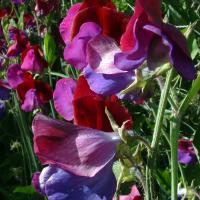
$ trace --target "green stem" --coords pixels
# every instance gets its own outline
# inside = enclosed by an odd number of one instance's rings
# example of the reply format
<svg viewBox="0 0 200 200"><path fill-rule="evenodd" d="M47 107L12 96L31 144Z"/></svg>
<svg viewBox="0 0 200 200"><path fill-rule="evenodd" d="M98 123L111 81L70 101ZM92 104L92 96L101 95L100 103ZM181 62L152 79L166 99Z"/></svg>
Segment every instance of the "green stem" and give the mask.
<svg viewBox="0 0 200 200"><path fill-rule="evenodd" d="M178 161L177 163L178 157L178 152L177 154L178 146L178 135L180 128L180 121L181 117L177 116L175 116L174 120L170 122L170 137L171 155L171 196L172 200L177 200L177 194L178 176Z"/></svg>
<svg viewBox="0 0 200 200"><path fill-rule="evenodd" d="M151 145L152 151L152 156L149 151L148 158L148 165L152 164L151 168L153 169L155 165L157 148L161 133L161 128L162 126L165 109L166 109L167 101L169 93L170 86L173 75L174 70L172 69L168 72L165 84L161 94L159 105L157 113L156 121L154 129L153 137ZM146 186L147 190L146 199L148 200L153 199L153 192L152 185L153 187L152 178L152 174L153 176L152 170L149 169L149 165L146 169L146 174L148 174L148 176L146 178Z"/></svg>
<svg viewBox="0 0 200 200"><path fill-rule="evenodd" d="M30 172L34 172L38 170L38 167L36 159L32 148L32 144L29 135L29 133L28 128L26 123L25 125L25 121L26 121L23 116L21 109L20 109L18 101L16 95L14 95L14 100L17 111L15 115L16 115L18 125L20 129L21 137L23 144L24 148L25 147L28 159L29 159L30 164L29 169L30 167Z"/></svg>
<svg viewBox="0 0 200 200"><path fill-rule="evenodd" d="M163 90L161 94L161 96L159 104L157 116L155 125L154 129L153 138L151 145L151 146L154 151L155 152L157 148L159 139L161 134L161 129L163 121L164 114L166 107L168 95L169 93L170 85L173 75L173 69L172 69L168 72L165 84Z"/></svg>

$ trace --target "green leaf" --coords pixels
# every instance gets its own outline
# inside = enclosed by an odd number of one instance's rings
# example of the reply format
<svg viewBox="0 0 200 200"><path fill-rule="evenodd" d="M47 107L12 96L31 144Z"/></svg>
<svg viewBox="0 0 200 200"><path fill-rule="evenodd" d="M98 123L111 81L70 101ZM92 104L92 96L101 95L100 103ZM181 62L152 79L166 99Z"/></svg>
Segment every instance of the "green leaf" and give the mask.
<svg viewBox="0 0 200 200"><path fill-rule="evenodd" d="M49 64L50 67L53 66L54 63L57 57L56 46L56 44L53 38L50 34L47 33L44 39L44 52L46 59Z"/></svg>
<svg viewBox="0 0 200 200"><path fill-rule="evenodd" d="M16 188L14 188L16 189L12 192L17 193L32 194L36 193L35 192L35 190L32 185L28 185L30 186L20 186Z"/></svg>

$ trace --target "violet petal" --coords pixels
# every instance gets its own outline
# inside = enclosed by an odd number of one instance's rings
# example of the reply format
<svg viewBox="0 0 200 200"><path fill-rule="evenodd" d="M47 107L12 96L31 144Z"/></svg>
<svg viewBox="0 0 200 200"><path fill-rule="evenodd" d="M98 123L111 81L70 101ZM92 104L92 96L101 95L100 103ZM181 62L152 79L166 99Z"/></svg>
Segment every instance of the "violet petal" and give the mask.
<svg viewBox="0 0 200 200"><path fill-rule="evenodd" d="M69 63L75 67L76 69L80 69L80 70L87 66L86 49L88 41L92 38L100 34L101 30L101 27L95 23L91 22L87 22L82 25L78 34L76 35L71 43L65 47L64 52L64 59Z"/></svg>
<svg viewBox="0 0 200 200"><path fill-rule="evenodd" d="M72 103L73 99L74 91L76 87L76 83L73 79L69 78L64 78L56 82L56 87L53 94L53 98L56 111L66 120L70 121L72 120L74 116L73 111L73 107Z"/></svg>
<svg viewBox="0 0 200 200"><path fill-rule="evenodd" d="M89 85L91 90L93 90L95 93L100 94L106 96L111 96L111 95L119 93L121 90L125 89L128 85L134 81L134 77L132 72L121 73L117 74L103 74L97 73L88 66L84 69L83 73L88 82Z"/></svg>
<svg viewBox="0 0 200 200"><path fill-rule="evenodd" d="M7 73L7 77L9 84L13 89L18 88L16 87L20 84L24 81L24 73L21 69L19 64L11 64L8 68Z"/></svg>

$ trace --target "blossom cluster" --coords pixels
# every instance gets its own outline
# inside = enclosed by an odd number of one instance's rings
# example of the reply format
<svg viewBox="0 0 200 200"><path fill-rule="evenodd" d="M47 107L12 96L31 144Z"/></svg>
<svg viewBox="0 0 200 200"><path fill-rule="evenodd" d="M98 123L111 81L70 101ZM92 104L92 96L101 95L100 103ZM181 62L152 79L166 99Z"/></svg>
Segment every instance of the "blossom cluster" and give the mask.
<svg viewBox="0 0 200 200"><path fill-rule="evenodd" d="M32 124L34 151L41 164L45 166L41 172L37 172L33 175L32 184L38 193L45 196L50 200L111 200L115 198L122 200L141 200L143 196L140 186L133 183L128 195L119 195L119 188L113 169L113 164L118 160L127 167L132 169L130 156L131 152L129 144L134 136L134 118L122 102L127 101L132 104L142 103L152 96L152 80L156 78L172 68L185 80L191 81L196 79L197 73L189 53L186 40L182 33L174 26L164 21L162 13L160 0L136 0L134 10L131 16L119 11L111 0L84 0L71 6L58 26L60 36L59 41L48 48L55 54L55 49L59 46L63 47L63 54L58 58L49 59L46 51L41 42L49 27L38 27L37 17L46 17L52 12L59 12L60 1L47 0L49 1L35 0L35 15L23 14L23 28L12 24L8 28L8 33L3 32L4 27L0 27L0 69L6 69L6 76L6 80L0 80L0 120L6 113L5 102L11 98L11 93L15 94L24 112L32 112L37 113L34 117ZM186 165L197 163L197 157L191 141L187 139L179 139L178 157L179 163ZM62 58L74 76L63 74L62 78L53 80L51 76L51 67ZM2 25L5 18L13 15L11 10L5 8L0 10ZM38 42L34 43L30 37L29 30L38 30ZM15 7L24 4L26 0L11 1ZM46 79L46 74L50 75Z"/></svg>

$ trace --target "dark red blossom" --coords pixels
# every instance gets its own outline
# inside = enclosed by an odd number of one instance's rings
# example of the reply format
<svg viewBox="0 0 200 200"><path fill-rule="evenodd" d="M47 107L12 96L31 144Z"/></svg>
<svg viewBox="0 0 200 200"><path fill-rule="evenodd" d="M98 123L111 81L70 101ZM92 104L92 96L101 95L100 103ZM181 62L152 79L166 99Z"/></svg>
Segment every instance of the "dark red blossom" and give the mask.
<svg viewBox="0 0 200 200"><path fill-rule="evenodd" d="M75 90L73 103L74 109L74 120L75 124L84 126L101 130L106 131L112 131L112 129L109 121L108 118L105 113L105 109L107 106L107 108L119 126L121 126L124 121L130 120L128 124L127 128L131 128L132 124L132 121L130 116L128 112L121 104L117 97L115 96L110 97L106 98L95 93L92 90L91 91L87 82L83 76L81 76L78 81L77 84L76 90Z"/></svg>
<svg viewBox="0 0 200 200"><path fill-rule="evenodd" d="M55 10L58 10L60 2L59 0L36 0L35 3L36 3L35 10L38 16L39 15L47 15L51 12Z"/></svg>
<svg viewBox="0 0 200 200"><path fill-rule="evenodd" d="M109 0L105 1L96 0L94 1L86 0L81 4L76 4L70 9L69 13L66 17L61 24L60 29L61 35L62 35L65 42L66 38L63 34L67 34L69 38L67 39L71 40L74 38L79 31L81 25L87 22L94 22L101 26L102 30L102 33L109 36L113 38L118 42L119 42L121 36L124 32L127 24L129 20L129 16L125 15L124 13L120 12L117 11L114 4Z"/></svg>

